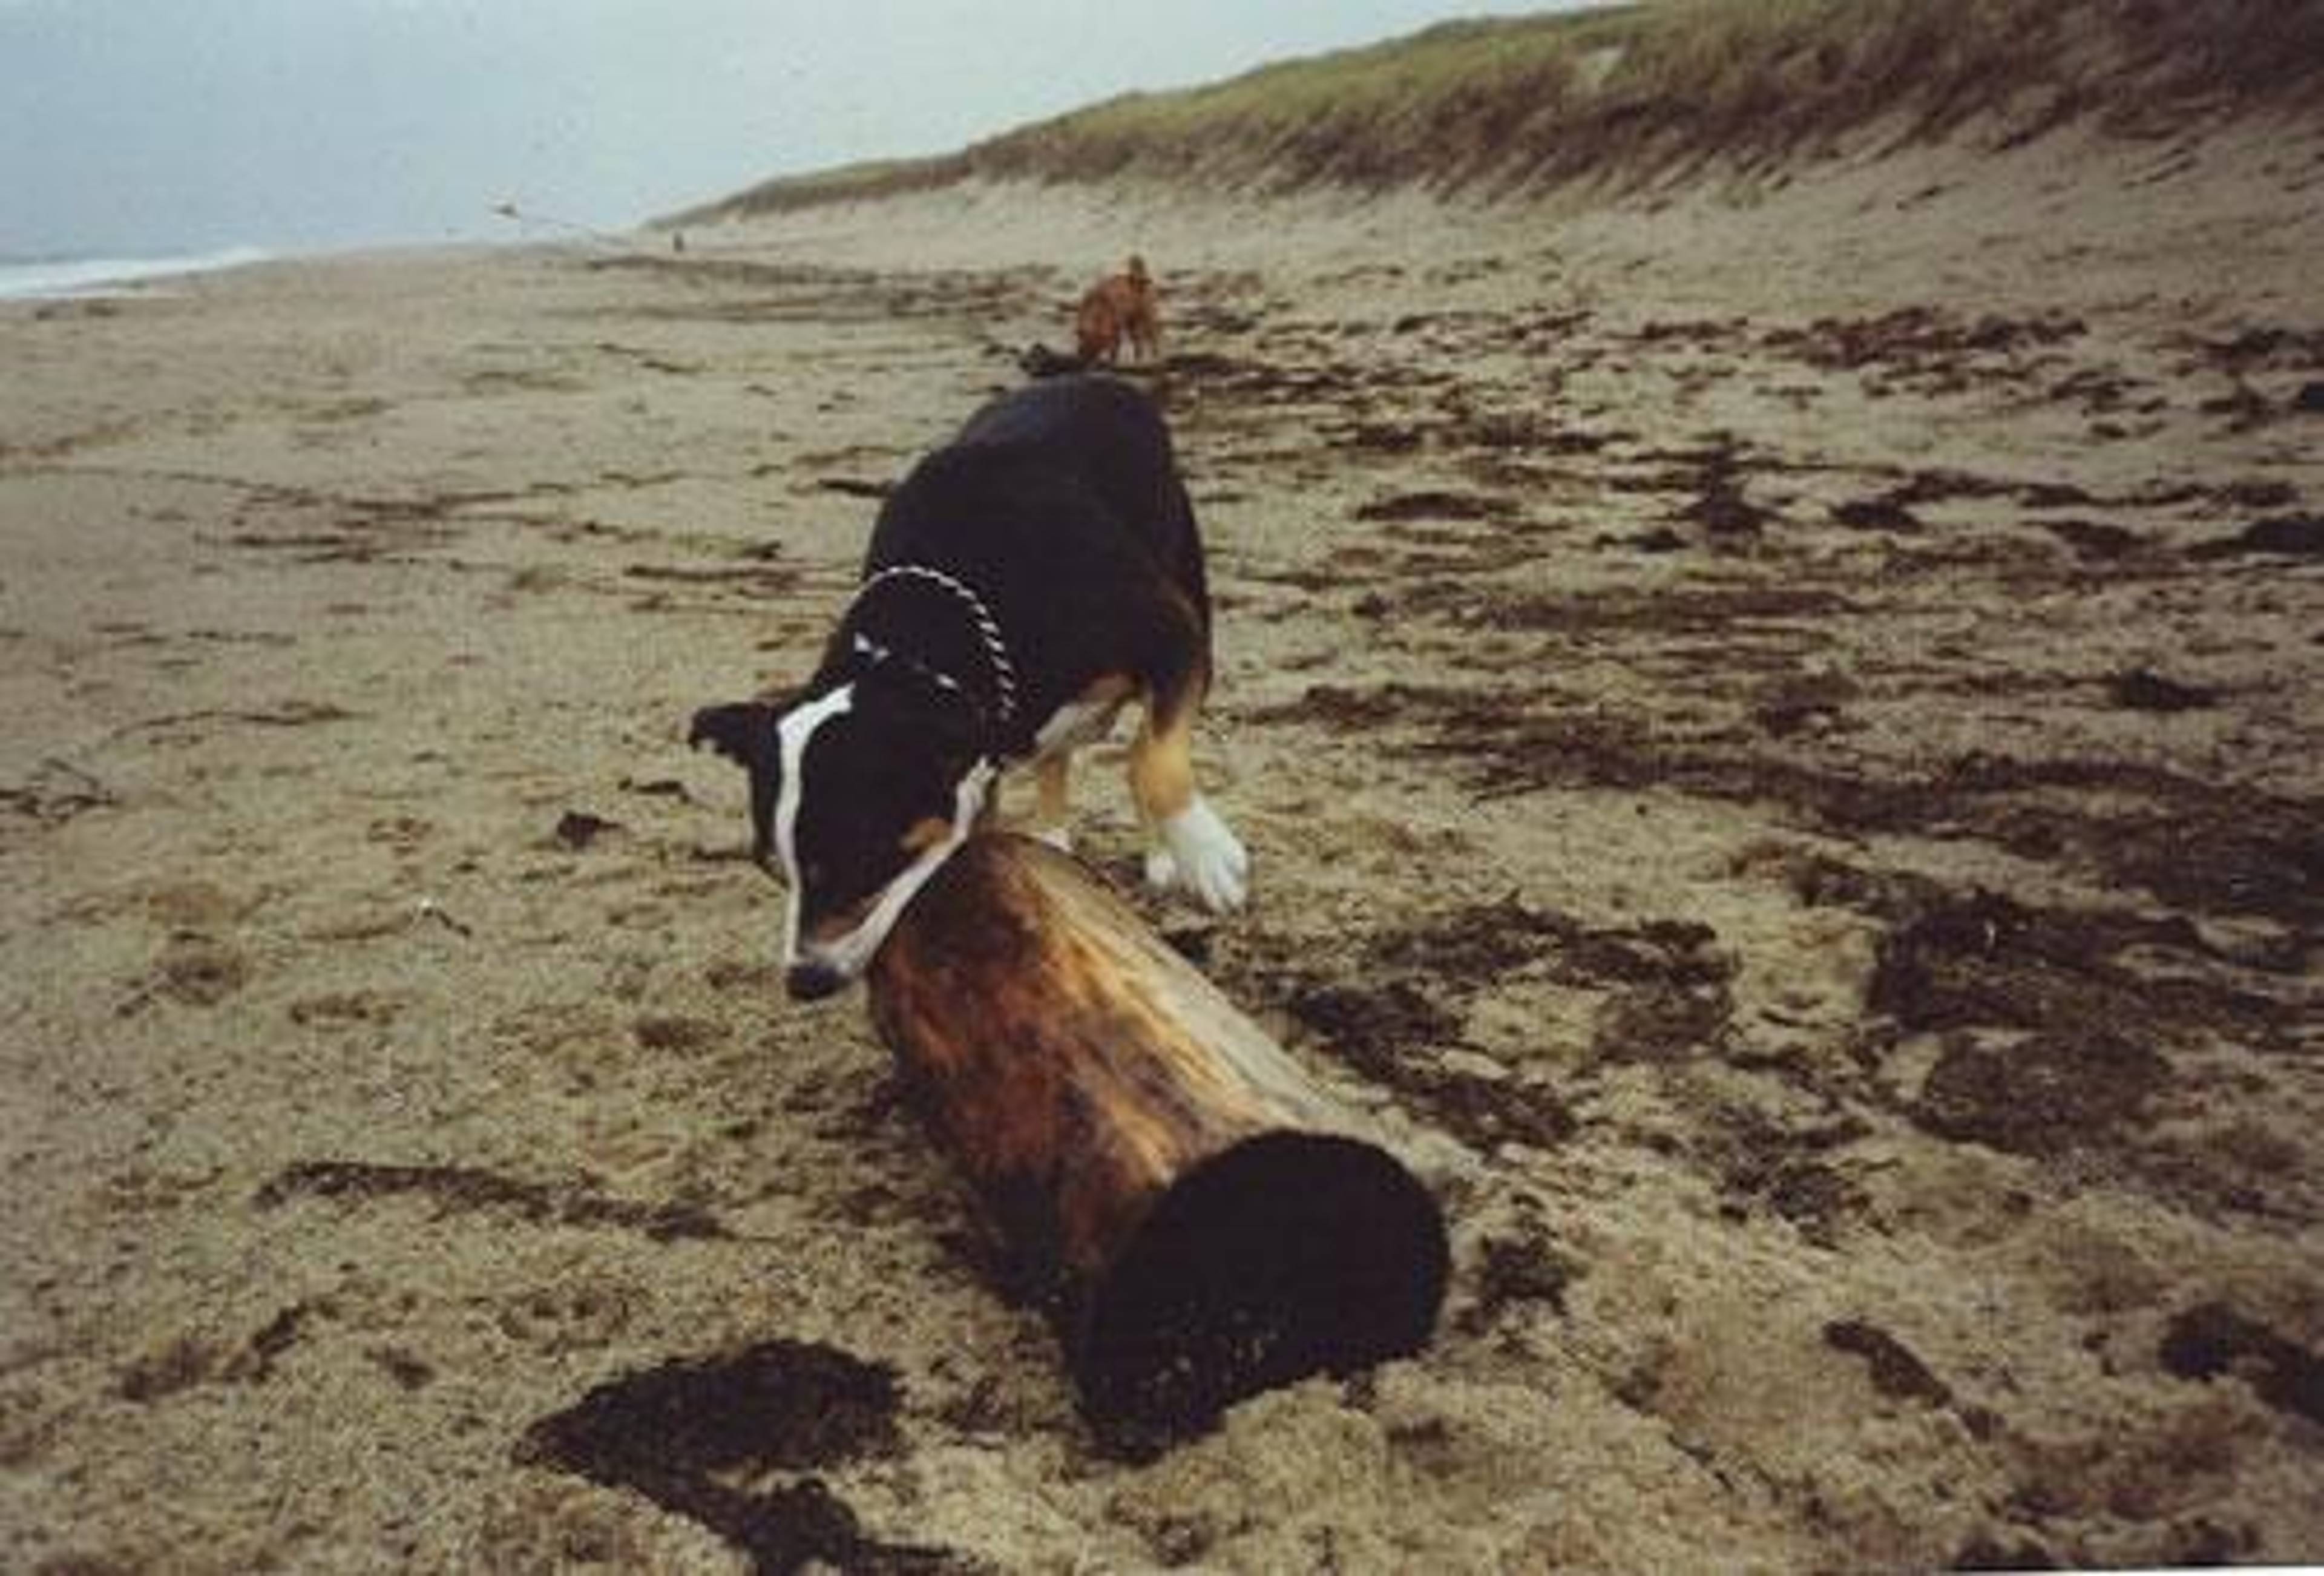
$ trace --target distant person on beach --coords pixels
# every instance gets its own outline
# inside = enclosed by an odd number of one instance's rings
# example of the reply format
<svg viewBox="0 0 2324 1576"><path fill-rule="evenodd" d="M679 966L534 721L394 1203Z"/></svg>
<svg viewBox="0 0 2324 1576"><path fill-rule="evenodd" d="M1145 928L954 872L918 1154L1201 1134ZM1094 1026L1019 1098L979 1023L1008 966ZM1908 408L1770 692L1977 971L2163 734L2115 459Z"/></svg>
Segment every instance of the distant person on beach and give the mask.
<svg viewBox="0 0 2324 1576"><path fill-rule="evenodd" d="M1125 336L1130 341L1134 360L1151 361L1158 356L1160 329L1157 293L1142 257L1134 253L1128 258L1123 272L1102 279L1082 298L1075 317L1076 352L1083 364L1116 364Z"/></svg>

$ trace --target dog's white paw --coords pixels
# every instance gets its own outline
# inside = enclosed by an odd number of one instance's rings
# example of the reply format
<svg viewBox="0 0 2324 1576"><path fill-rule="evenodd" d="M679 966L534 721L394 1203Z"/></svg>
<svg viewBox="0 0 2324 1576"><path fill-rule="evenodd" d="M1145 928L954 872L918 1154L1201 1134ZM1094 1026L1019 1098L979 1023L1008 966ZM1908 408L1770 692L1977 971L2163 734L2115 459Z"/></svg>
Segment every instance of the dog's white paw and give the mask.
<svg viewBox="0 0 2324 1576"><path fill-rule="evenodd" d="M1145 857L1144 872L1146 886L1157 892L1167 892L1175 889L1178 883L1176 862L1167 849L1157 847L1148 850Z"/></svg>
<svg viewBox="0 0 2324 1576"><path fill-rule="evenodd" d="M1199 796L1185 809L1159 825L1163 845L1148 853L1146 869L1148 883L1158 889L1183 889L1204 907L1216 913L1240 908L1248 897L1249 853L1229 827Z"/></svg>

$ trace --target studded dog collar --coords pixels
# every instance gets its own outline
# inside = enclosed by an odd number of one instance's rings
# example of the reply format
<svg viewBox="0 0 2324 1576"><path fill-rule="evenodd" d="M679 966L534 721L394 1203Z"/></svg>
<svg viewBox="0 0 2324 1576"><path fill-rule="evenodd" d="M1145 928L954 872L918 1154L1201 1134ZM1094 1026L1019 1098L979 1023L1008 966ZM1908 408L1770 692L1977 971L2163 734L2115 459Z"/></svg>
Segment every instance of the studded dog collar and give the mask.
<svg viewBox="0 0 2324 1576"><path fill-rule="evenodd" d="M855 594L859 604L883 583L917 579L943 588L963 605L982 645L991 670L995 696L992 729L997 734L1014 720L1018 704L1016 674L1000 624L981 595L971 585L947 572L924 565L904 564L884 567L865 579ZM914 663L929 679L946 689L965 695L964 687L954 677ZM858 647L879 658L903 659L859 635Z"/></svg>

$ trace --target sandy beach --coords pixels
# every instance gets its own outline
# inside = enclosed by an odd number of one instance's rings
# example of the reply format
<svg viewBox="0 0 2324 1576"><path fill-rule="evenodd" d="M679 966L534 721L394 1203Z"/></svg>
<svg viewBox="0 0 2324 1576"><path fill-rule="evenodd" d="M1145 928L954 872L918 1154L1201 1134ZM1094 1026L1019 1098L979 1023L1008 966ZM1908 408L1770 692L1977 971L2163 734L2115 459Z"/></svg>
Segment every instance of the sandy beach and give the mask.
<svg viewBox="0 0 2324 1576"><path fill-rule="evenodd" d="M1286 201L981 187L592 247L383 254L255 266L87 300L0 303L0 1567L63 1576L134 1571L1849 1570L2324 1560L2324 134L2249 121L2193 137L1858 153L1767 179L1485 208L1409 198ZM1068 327L1082 286L1134 248L1163 287L1167 360L1135 373L1167 409L1212 554L1221 668L1200 763L1255 859L1253 907L1226 920L1137 899L1328 1091L1375 1120L1447 1212L1454 1274L1436 1339L1416 1358L1263 1395L1158 1458L1111 1452L1078 1412L1051 1327L999 1283L973 1202L915 1123L858 996L795 1006L775 970L779 892L750 865L740 776L682 744L690 710L805 671L847 594L879 492ZM1112 751L1083 774L1081 852L1129 891L1140 851ZM619 1448L623 1424L685 1412L651 1473Z"/></svg>

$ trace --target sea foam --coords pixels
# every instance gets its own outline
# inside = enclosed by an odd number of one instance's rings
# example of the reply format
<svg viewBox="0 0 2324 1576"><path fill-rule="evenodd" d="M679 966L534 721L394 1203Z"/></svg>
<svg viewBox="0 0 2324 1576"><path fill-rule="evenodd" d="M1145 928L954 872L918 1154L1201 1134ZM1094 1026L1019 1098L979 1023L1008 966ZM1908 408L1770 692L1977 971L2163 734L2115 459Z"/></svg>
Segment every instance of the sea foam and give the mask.
<svg viewBox="0 0 2324 1576"><path fill-rule="evenodd" d="M75 258L21 260L0 257L0 299L51 299L115 294L157 280L232 268L267 260L272 254L255 248L240 247L198 254L143 258Z"/></svg>

